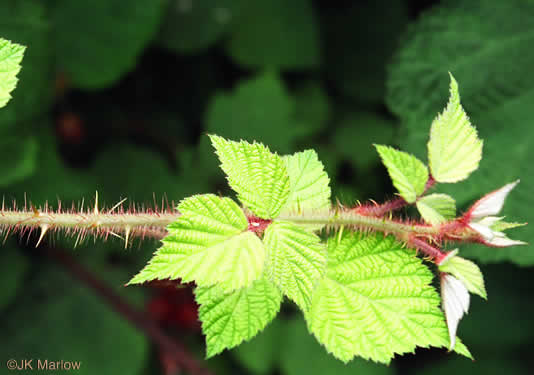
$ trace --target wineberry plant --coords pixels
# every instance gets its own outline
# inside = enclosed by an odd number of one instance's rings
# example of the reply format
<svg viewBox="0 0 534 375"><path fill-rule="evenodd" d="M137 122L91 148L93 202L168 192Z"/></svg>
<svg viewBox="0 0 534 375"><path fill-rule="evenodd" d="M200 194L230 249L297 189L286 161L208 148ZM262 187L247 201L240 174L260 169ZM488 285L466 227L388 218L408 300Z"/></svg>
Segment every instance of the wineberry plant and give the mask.
<svg viewBox="0 0 534 375"><path fill-rule="evenodd" d="M500 214L506 198L520 180L510 181L483 196L464 213L457 214L455 198L436 191L440 184L455 183L465 180L477 169L482 156L483 143L461 105L458 84L450 74L450 97L445 109L432 122L427 146L428 165L414 156L386 145L374 145L398 193L398 198L379 204L375 202L346 206L332 200L329 177L315 150L307 150L290 155L279 155L261 143L229 140L213 134L209 137L237 200L213 194L198 194L181 200L177 207L163 212L142 211L124 212L120 203L108 210L99 210L97 199L91 211L57 211L33 207L21 209L1 207L0 225L5 233L24 232L40 229L38 244L49 230L64 230L83 239L87 235L120 236L127 246L133 235L161 237L162 245L142 270L129 281L128 285L168 279L193 284L209 358L251 339L275 319L285 298L296 304L304 316L309 332L335 357L346 363L356 356L386 364L397 354L410 353L417 347L443 347L471 358L471 353L457 335L458 322L469 309L470 294L487 297L482 273L476 264L460 256L462 243L478 243L494 248L522 245L522 241L510 239L504 231L524 224L506 221ZM0 105L6 105L15 86L24 48L4 40L0 41L0 61L3 67L0 77ZM414 205L419 216L409 217L397 211Z"/></svg>

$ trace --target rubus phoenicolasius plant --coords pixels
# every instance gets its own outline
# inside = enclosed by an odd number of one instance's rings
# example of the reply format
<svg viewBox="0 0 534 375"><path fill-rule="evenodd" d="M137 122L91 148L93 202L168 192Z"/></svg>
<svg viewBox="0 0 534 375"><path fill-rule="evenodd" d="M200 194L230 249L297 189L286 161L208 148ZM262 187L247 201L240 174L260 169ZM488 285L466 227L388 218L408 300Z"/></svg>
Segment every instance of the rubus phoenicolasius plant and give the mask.
<svg viewBox="0 0 534 375"><path fill-rule="evenodd" d="M119 236L127 246L132 236L155 236L163 243L144 268L129 281L128 285L168 279L196 285L195 293L209 357L253 338L275 318L285 297L297 305L304 315L309 331L335 357L346 362L357 356L387 364L395 355L414 351L416 347L444 347L471 358L469 350L456 336L459 321L469 309L470 293L486 298L483 275L475 263L460 256L462 243L478 243L494 248L525 244L507 237L504 231L524 224L509 222L499 215L507 197L519 181L508 182L480 198L465 213L457 214L454 197L437 192L441 183L455 183L465 180L479 167L483 145L461 105L457 81L450 75L450 98L446 108L432 121L428 145L428 166L414 156L385 145L374 145L398 193L398 197L381 204L373 202L348 207L332 201L328 175L314 150L307 150L290 155L279 155L260 143L228 140L216 135L209 136L230 186L237 194L236 199L210 194L199 194L183 199L177 207L163 211L123 211L122 202L107 210L99 210L98 199L91 210L68 210L31 207L19 210L1 205L0 226L5 234L40 230L39 244L46 232L62 230L81 239L87 236ZM0 40L0 60L5 68L0 76L0 105L6 104L15 85L24 47ZM408 206L416 206L418 217L409 219L397 211ZM436 276L440 286L432 285Z"/></svg>

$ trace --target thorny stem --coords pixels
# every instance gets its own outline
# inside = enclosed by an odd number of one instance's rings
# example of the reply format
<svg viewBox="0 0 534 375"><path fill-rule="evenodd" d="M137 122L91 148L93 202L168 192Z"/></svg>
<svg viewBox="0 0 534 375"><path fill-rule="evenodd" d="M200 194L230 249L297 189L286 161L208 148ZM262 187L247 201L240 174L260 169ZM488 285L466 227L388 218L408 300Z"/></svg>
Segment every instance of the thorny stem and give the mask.
<svg viewBox="0 0 534 375"><path fill-rule="evenodd" d="M408 245L415 248L433 261L439 265L443 259L448 255L439 249L431 245L427 242L417 238L413 238L408 241Z"/></svg>
<svg viewBox="0 0 534 375"><path fill-rule="evenodd" d="M93 235L106 238L110 235L120 236L116 233L123 233L126 247L131 236L150 237L161 239L166 235L166 226L176 220L180 214L176 212L139 212L127 213L123 212L117 213L95 211L91 212L65 212L41 211L36 209L32 211L24 210L19 211L3 209L0 213L0 227L7 237L12 231L19 231L24 234L38 228L42 231L38 243L42 240L44 234L50 230L63 230L68 234L77 234L77 241L82 240L89 232Z"/></svg>
<svg viewBox="0 0 534 375"><path fill-rule="evenodd" d="M177 220L180 215L178 211L154 212L100 212L95 208L94 212L68 213L48 211L43 212L36 209L29 211L4 210L0 211L0 226L7 237L10 232L19 231L24 234L40 227L41 235L37 245L48 230L65 230L67 234L77 233L83 237L88 234L106 237L110 234L117 236L122 233L127 246L129 237L135 235L144 237L149 236L161 238L166 234L166 226ZM342 226L364 231L376 231L393 235L401 241L412 244L424 252L424 246L417 246L421 242L412 240L418 238L439 243L444 240L478 242L480 235L458 220L440 225L432 225L416 222L404 221L400 219L361 214L354 209L340 208L331 210L315 211L300 213L292 213L281 215L276 219L289 221L300 224L314 224L325 225L329 228L338 229ZM258 231L263 231L270 222L251 216L249 220L249 230Z"/></svg>
<svg viewBox="0 0 534 375"><path fill-rule="evenodd" d="M408 205L408 203L401 197L399 197L386 202L379 204L368 204L359 206L354 209L357 212L369 216L383 217L386 213L398 210ZM422 196L431 188L436 185L436 180L430 175L427 181L423 193L420 195Z"/></svg>
<svg viewBox="0 0 534 375"><path fill-rule="evenodd" d="M129 227L132 230L141 227L165 228L169 224L176 220L179 214L175 213L124 213L120 214L96 213L65 213L21 211L8 211L0 212L0 225L35 226L49 225L51 227L86 229L102 228L109 229L115 228L124 230Z"/></svg>

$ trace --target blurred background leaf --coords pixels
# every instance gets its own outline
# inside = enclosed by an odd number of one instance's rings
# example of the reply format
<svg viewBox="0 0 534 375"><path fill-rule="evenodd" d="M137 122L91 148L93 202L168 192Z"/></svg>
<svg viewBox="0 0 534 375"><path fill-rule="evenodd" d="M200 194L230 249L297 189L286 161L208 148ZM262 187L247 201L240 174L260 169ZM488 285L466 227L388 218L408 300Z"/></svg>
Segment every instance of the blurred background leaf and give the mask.
<svg viewBox="0 0 534 375"><path fill-rule="evenodd" d="M32 284L27 287L23 296L17 301L17 305L6 310L1 322L2 331L10 340L10 346L2 348L2 354L10 358L25 358L30 352L32 357L52 360L59 359L82 362L79 372L83 374L94 374L96 367L101 374L112 374L123 371L132 374L139 373L145 364L148 346L143 336L84 287L74 283L66 276L50 265L43 264L42 268L32 278ZM118 270L114 270L114 275L118 276Z"/></svg>
<svg viewBox="0 0 534 375"><path fill-rule="evenodd" d="M3 288L0 294L0 312L14 300L21 288L24 288L25 277L29 267L30 263L28 260L14 244L12 239L5 244L3 248L3 259L4 264L10 264L7 268L0 273L0 283L9 287Z"/></svg>
<svg viewBox="0 0 534 375"><path fill-rule="evenodd" d="M246 1L240 0L208 0L203 1L183 0L169 0L164 19L158 39L159 43L163 46L179 53L190 54L194 54L199 53L216 43L227 31L233 19L235 19L240 9L240 5Z"/></svg>
<svg viewBox="0 0 534 375"><path fill-rule="evenodd" d="M394 372L392 368L358 358L346 364L334 358L326 352L325 348L321 346L309 332L303 319L299 317L288 321L285 328L284 333L286 337L282 346L280 366L284 374L291 375L305 374L316 375L331 373L342 375L348 374L363 373L371 375L388 375Z"/></svg>
<svg viewBox="0 0 534 375"><path fill-rule="evenodd" d="M241 365L252 374L262 375L271 373L277 368L283 348L280 344L280 337L286 334L285 330L286 326L285 322L281 319L275 319L259 334L252 340L244 343L232 350L232 354Z"/></svg>
<svg viewBox="0 0 534 375"><path fill-rule="evenodd" d="M127 7L121 0L83 0L74 2L67 0L55 0L52 11L52 15L55 26L56 55L59 68L64 70L70 82L76 87L88 89L96 89L108 86L114 83L126 73L133 69L142 50L154 37L158 29L163 11L164 0L143 1L139 0L129 1Z"/></svg>
<svg viewBox="0 0 534 375"><path fill-rule="evenodd" d="M41 1L35 0L18 1L14 0L7 0L0 3L0 34L4 38L31 48L26 49L23 60L15 95L8 105L0 111L0 129L9 126L25 127L21 124L47 111L51 103L53 90L53 42L51 38L51 27L46 8Z"/></svg>
<svg viewBox="0 0 534 375"><path fill-rule="evenodd" d="M230 93L217 93L208 108L205 121L208 132L232 139L243 139L251 142L255 140L266 144L274 151L281 153L287 153L291 150L295 135L295 102L276 73L268 72L241 83ZM284 133L284 137L279 136Z"/></svg>
<svg viewBox="0 0 534 375"><path fill-rule="evenodd" d="M26 49L23 60L23 66L18 76L19 80L17 85L16 92L9 104L0 111L0 186L8 184L26 177L32 174L36 168L36 160L39 144L32 131L42 126L36 119L40 115L46 112L51 104L53 88L52 59L53 52L50 31L50 25L45 6L39 1L30 0L26 1L7 0L0 3L0 35L4 38L32 48Z"/></svg>
<svg viewBox="0 0 534 375"><path fill-rule="evenodd" d="M408 23L409 19L407 2L402 0L380 0L372 1L353 2L349 7L340 7L333 5L325 12L321 12L324 25L324 46L325 50L327 74L334 84L336 89L350 98L371 105L380 105L384 100L386 81L386 65L393 53L397 45L400 33Z"/></svg>
<svg viewBox="0 0 534 375"><path fill-rule="evenodd" d="M232 21L231 30L226 50L233 60L244 67L255 68L306 69L317 67L320 62L320 50L319 31L314 7L310 0L294 0L290 2L282 0L274 0L270 1L242 1L242 6L238 15Z"/></svg>

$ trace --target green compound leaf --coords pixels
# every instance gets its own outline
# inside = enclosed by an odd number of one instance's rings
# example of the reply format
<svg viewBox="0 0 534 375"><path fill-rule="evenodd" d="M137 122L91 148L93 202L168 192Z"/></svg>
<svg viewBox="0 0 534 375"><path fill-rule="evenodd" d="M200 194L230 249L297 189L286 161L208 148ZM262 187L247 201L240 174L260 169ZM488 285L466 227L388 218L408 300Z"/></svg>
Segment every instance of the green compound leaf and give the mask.
<svg viewBox="0 0 534 375"><path fill-rule="evenodd" d="M270 152L267 147L259 143L249 143L245 141L238 142L230 141L215 135L210 135L211 141L221 162L221 167L226 174L231 188L238 193L238 199L257 216L265 219L276 218L288 198L290 190L290 183L285 164L282 158L276 154Z"/></svg>
<svg viewBox="0 0 534 375"><path fill-rule="evenodd" d="M446 182L453 183L463 180L468 177L470 173L477 169L482 156L482 150L483 142L478 138L476 129L470 124L469 119L461 105L457 82L451 74L451 78L449 103L443 113L439 115L432 123L428 145L428 152L429 164L432 175L438 182Z"/></svg>
<svg viewBox="0 0 534 375"><path fill-rule="evenodd" d="M290 193L287 201L282 210L283 211L302 211L309 210L326 209L330 207L330 202L331 190L329 186L330 180L321 161L319 161L317 154L314 150L307 150L283 157L289 177L290 183Z"/></svg>
<svg viewBox="0 0 534 375"><path fill-rule="evenodd" d="M380 234L365 234L347 231L340 237L336 235L328 239L328 250L329 258L325 276L316 287L313 297L311 309L305 315L310 330L325 347L336 357L346 362L357 356L388 364L394 355L414 351L416 346L427 347L431 346L449 347L449 336L443 313L440 309L440 297L431 284L433 276L431 272L415 255L414 251L406 249L392 237L385 237ZM469 351L459 342L454 350L466 356L470 356Z"/></svg>
<svg viewBox="0 0 534 375"><path fill-rule="evenodd" d="M416 204L418 210L424 220L431 224L438 224L454 218L456 215L456 204L454 198L453 198L446 194L430 194L432 195L425 196L419 199Z"/></svg>
<svg viewBox="0 0 534 375"><path fill-rule="evenodd" d="M245 340L249 340L262 330L278 313L282 299L282 295L276 286L265 278L259 278L251 286L226 294L218 285L207 288L199 288L195 289L196 300L199 305L199 318L202 323L202 330L206 337L207 349L207 358L211 357L227 349L233 348Z"/></svg>
<svg viewBox="0 0 534 375"><path fill-rule="evenodd" d="M423 193L428 177L428 171L425 165L418 159L414 156L404 152L396 150L392 147L380 145L375 146L383 162L386 167L395 187L396 187L402 197L409 203L415 202L417 197Z"/></svg>
<svg viewBox="0 0 534 375"><path fill-rule="evenodd" d="M1 65L0 74L0 108L5 106L11 98L11 93L16 87L18 80L17 75L21 68L21 62L24 54L25 48L24 46L11 42L0 37L0 67Z"/></svg>
<svg viewBox="0 0 534 375"><path fill-rule="evenodd" d="M210 286L218 283L222 290L229 291L249 285L262 274L265 257L265 250L261 241L254 233L247 231L248 221L239 206L232 200L228 198L221 198L212 194L193 196L182 201L178 207L181 215L178 220L167 227L169 234L162 240L163 246L159 249L146 267L127 284L136 284L155 279L180 279L184 282L195 281L198 286Z"/></svg>
<svg viewBox="0 0 534 375"><path fill-rule="evenodd" d="M482 273L477 265L473 262L464 258L457 256L458 250L454 250L444 262L439 265L439 270L450 274L460 280L471 293L476 294L485 299L487 299L487 294Z"/></svg>
<svg viewBox="0 0 534 375"><path fill-rule="evenodd" d="M314 285L324 272L326 261L326 250L319 237L301 227L289 222L275 221L268 226L265 232L264 243L266 247L267 255L266 272L270 279L292 300L304 311L309 310Z"/></svg>

